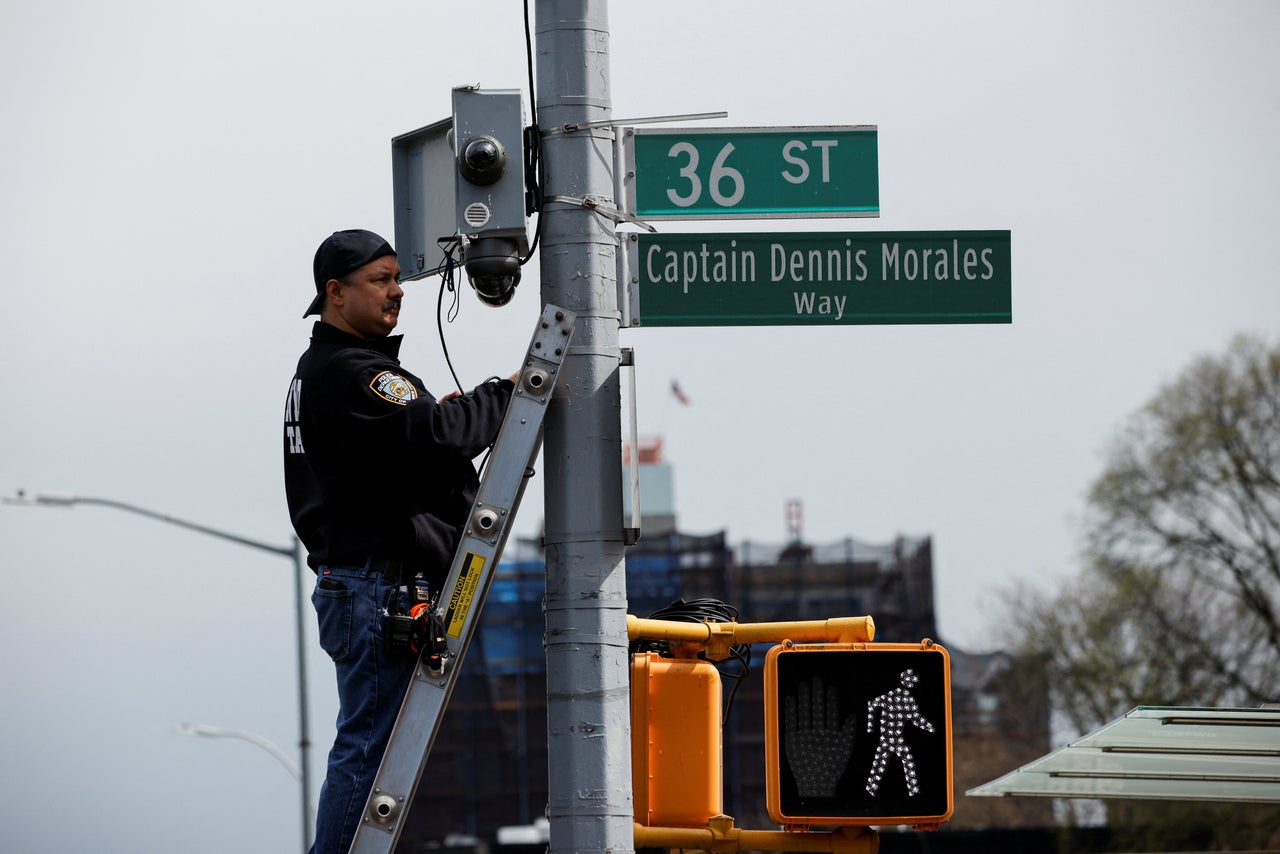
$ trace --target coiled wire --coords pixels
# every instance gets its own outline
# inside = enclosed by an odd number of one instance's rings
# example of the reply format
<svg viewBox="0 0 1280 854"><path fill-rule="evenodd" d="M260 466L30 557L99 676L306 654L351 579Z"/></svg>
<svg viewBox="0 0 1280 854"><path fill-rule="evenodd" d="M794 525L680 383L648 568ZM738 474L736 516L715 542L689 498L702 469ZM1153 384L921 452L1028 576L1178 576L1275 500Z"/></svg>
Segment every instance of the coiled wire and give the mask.
<svg viewBox="0 0 1280 854"><path fill-rule="evenodd" d="M696 623L713 622L725 623L738 621L739 613L737 608L720 600L709 598L699 598L688 601L679 599L649 615L649 619ZM722 677L732 683L726 699L722 719L722 726L727 724L736 692L742 681L750 673L751 647L747 644L735 644L730 647L730 657L720 661L712 662ZM663 658L673 658L670 641L641 639L632 642L629 646L630 653L656 652ZM705 653L699 653L698 658L707 661Z"/></svg>

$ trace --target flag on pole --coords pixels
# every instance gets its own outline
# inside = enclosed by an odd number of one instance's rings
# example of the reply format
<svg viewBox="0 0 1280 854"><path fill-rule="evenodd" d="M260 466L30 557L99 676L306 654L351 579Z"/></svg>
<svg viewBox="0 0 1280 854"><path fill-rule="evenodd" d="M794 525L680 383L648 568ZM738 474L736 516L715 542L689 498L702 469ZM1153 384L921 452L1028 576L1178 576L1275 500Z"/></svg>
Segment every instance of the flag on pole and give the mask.
<svg viewBox="0 0 1280 854"><path fill-rule="evenodd" d="M677 381L673 380L672 379L671 388L672 393L681 405L690 405L691 402L689 398L681 389Z"/></svg>

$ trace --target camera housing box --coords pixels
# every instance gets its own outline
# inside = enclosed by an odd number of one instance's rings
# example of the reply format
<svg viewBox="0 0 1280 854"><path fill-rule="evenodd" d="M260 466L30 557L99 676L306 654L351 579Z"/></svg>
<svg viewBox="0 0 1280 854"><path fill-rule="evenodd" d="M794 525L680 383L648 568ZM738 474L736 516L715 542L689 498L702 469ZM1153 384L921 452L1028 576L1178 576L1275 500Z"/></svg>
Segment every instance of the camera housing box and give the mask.
<svg viewBox="0 0 1280 854"><path fill-rule="evenodd" d="M528 249L523 112L521 93L517 90L486 90L460 86L452 91L454 171L456 195L455 202L457 233L470 239L501 238L515 241L517 252L523 255Z"/></svg>

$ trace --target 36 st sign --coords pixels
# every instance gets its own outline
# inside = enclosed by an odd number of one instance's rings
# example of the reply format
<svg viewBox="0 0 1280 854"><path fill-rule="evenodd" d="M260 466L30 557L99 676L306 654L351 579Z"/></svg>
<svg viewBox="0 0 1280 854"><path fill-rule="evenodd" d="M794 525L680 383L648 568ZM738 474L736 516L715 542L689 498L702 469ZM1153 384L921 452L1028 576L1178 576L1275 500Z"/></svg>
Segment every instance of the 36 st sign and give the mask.
<svg viewBox="0 0 1280 854"><path fill-rule="evenodd" d="M804 126L799 127L688 129L623 128L624 176L628 208L642 219L687 219L869 217L879 216L877 129L873 126Z"/></svg>

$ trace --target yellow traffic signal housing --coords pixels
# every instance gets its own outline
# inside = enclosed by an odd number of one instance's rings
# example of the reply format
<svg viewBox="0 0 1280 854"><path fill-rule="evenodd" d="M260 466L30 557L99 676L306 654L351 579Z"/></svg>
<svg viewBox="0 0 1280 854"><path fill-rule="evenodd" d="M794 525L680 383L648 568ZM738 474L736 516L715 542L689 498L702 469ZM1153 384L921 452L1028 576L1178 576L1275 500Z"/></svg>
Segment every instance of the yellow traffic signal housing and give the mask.
<svg viewBox="0 0 1280 854"><path fill-rule="evenodd" d="M766 806L771 817L784 826L908 825L931 830L949 819L953 810L950 678L949 656L945 649L927 640L917 644L838 643L796 644L787 641L769 650L765 663Z"/></svg>
<svg viewBox="0 0 1280 854"><path fill-rule="evenodd" d="M706 660L662 657L654 652L633 655L631 674L632 779L635 821L645 826L704 828L710 818L722 813L721 681L718 670Z"/></svg>

